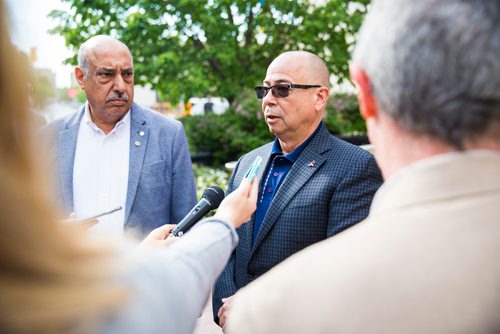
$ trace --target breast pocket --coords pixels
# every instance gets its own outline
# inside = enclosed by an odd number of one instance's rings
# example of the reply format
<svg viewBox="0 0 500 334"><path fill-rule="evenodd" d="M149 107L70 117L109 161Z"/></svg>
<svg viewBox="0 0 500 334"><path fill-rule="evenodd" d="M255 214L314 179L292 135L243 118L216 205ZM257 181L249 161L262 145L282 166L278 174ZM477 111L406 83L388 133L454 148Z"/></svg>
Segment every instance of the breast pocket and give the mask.
<svg viewBox="0 0 500 334"><path fill-rule="evenodd" d="M148 164L143 166L141 174L151 174L164 173L166 170L166 164L167 166L166 160L161 160L163 161L160 161Z"/></svg>
<svg viewBox="0 0 500 334"><path fill-rule="evenodd" d="M152 204L157 203L158 199L165 200L168 193L171 185L170 174L167 169L168 165L165 161L161 161L150 164L143 166L139 182L139 189L143 196L147 197Z"/></svg>

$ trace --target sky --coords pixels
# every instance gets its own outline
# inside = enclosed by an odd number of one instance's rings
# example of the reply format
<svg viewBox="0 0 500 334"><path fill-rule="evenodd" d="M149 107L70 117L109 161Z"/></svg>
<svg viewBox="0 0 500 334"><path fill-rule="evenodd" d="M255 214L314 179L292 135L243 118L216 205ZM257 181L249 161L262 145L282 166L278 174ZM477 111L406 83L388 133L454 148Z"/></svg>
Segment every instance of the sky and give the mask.
<svg viewBox="0 0 500 334"><path fill-rule="evenodd" d="M50 35L47 31L56 25L56 22L46 16L54 9L68 9L67 4L63 4L60 0L6 0L6 6L9 14L11 25L10 24L12 42L22 51L29 54L32 47L36 47L37 59L33 65L37 68L47 68L52 70L56 75L56 85L59 87L66 87L70 86L70 80L73 70L72 66L61 64L64 60L72 55L71 51L65 47L64 38L58 35Z"/></svg>

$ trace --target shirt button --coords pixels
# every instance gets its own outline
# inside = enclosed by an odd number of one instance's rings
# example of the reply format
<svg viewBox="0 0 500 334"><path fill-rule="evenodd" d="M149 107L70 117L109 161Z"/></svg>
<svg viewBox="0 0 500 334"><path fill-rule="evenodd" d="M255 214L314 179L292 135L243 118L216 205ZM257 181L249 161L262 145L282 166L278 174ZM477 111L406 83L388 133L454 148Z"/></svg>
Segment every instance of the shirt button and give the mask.
<svg viewBox="0 0 500 334"><path fill-rule="evenodd" d="M278 172L274 172L274 176L278 176L280 174Z"/></svg>
<svg viewBox="0 0 500 334"><path fill-rule="evenodd" d="M274 190L272 188L268 188L268 192L270 193Z"/></svg>

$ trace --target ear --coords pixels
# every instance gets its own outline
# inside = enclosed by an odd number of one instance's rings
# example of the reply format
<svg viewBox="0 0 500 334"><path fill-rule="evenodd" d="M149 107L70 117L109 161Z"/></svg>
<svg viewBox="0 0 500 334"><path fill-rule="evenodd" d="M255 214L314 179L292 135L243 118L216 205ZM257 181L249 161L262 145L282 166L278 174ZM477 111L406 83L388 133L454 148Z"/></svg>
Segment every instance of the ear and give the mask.
<svg viewBox="0 0 500 334"><path fill-rule="evenodd" d="M328 102L330 93L328 88L323 86L323 87L318 88L318 90L315 96L316 98L315 105L316 103L316 110L318 110L322 111L325 109L326 105Z"/></svg>
<svg viewBox="0 0 500 334"><path fill-rule="evenodd" d="M74 71L75 77L79 85L82 90L85 90L84 74L83 70L79 67L76 67Z"/></svg>
<svg viewBox="0 0 500 334"><path fill-rule="evenodd" d="M378 113L377 105L375 96L373 95L371 82L366 73L361 67L355 64L350 64L350 72L351 78L354 82L358 90L357 95L360 107L360 111L361 115L365 121L372 117L377 117Z"/></svg>

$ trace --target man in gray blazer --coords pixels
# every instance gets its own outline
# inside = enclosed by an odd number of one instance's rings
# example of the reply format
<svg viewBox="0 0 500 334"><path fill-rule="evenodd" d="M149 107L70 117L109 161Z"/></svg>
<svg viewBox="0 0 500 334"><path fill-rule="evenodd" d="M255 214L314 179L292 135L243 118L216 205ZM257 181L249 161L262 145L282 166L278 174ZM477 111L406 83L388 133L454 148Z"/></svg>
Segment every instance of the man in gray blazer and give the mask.
<svg viewBox="0 0 500 334"><path fill-rule="evenodd" d="M263 85L256 87L257 98L262 99L262 107L267 125L272 133L276 135L276 140L245 155L240 159L231 178L228 191L235 189L256 157L263 157L260 172L259 198L256 211L251 221L238 229L240 242L224 271L217 281L213 295L214 318L223 328L232 295L237 291L294 253L314 243L325 239L357 223L367 216L373 196L383 179L371 153L332 136L322 123L323 113L329 98L329 73L323 61L315 55L307 52L286 52L278 57L270 64Z"/></svg>
<svg viewBox="0 0 500 334"><path fill-rule="evenodd" d="M184 131L180 122L171 119L133 103L134 91L134 73L132 56L126 45L109 36L96 36L83 43L78 52L78 66L75 70L76 79L87 97L87 102L80 111L46 126L44 132L52 135L54 140L53 151L58 162L59 180L59 191L63 205L68 212L74 212L80 218L121 206L121 210L99 218L99 223L91 229L97 232L120 234L126 229L132 228L142 234L148 232L161 225L178 223L196 202L196 192L190 156Z"/></svg>

